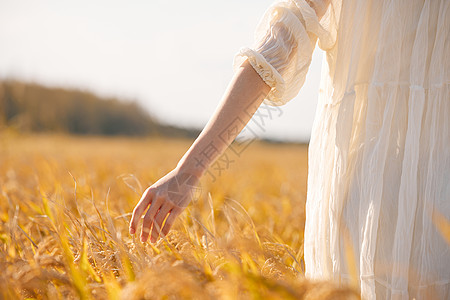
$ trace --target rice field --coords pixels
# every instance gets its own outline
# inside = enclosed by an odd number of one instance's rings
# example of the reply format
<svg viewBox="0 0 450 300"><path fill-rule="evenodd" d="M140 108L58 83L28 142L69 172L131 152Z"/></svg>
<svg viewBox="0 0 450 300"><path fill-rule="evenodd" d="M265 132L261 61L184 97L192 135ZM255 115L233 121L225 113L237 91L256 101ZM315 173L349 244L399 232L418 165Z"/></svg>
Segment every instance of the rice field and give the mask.
<svg viewBox="0 0 450 300"><path fill-rule="evenodd" d="M212 169L202 180L197 197L176 221L169 235L153 244L140 242L139 237L128 234L128 225L133 208L146 188L173 168L192 142L188 140L78 137L51 135L19 135L5 131L0 136L0 299L341 299L358 298L357 292L349 288L339 288L328 282L310 282L304 278L303 245L307 171L307 145L281 145L253 142L239 155L228 150L229 163L219 169Z"/></svg>

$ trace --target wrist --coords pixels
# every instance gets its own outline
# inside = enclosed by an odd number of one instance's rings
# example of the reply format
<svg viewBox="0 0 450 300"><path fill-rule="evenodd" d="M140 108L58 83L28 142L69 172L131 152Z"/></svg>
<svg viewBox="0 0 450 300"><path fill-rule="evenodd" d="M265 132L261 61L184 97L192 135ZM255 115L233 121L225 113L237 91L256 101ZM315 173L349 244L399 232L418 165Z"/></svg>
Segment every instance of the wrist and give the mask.
<svg viewBox="0 0 450 300"><path fill-rule="evenodd" d="M191 174L195 176L199 179L201 178L206 171L208 167L208 166L203 163L202 161L194 159L196 158L194 157L183 157L178 163L176 167L177 170L182 173L186 173Z"/></svg>

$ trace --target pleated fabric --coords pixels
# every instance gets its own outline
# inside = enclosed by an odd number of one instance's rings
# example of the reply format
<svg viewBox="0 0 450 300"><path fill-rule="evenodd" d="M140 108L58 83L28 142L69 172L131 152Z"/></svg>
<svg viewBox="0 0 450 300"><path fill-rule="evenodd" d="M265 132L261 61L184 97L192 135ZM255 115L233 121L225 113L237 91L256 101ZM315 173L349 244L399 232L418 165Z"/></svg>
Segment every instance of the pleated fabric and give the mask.
<svg viewBox="0 0 450 300"><path fill-rule="evenodd" d="M309 167L304 250L307 276L312 279L330 279L340 283L357 282L363 299L450 299L450 247L438 225L443 218L450 219L450 0L292 0L275 2L266 12L257 28L254 47L241 49L233 61L236 69L244 60L248 60L261 77L272 88L264 103L274 105L282 105L296 96L304 81L316 42L327 53L322 68L322 76L316 115L309 148Z"/></svg>

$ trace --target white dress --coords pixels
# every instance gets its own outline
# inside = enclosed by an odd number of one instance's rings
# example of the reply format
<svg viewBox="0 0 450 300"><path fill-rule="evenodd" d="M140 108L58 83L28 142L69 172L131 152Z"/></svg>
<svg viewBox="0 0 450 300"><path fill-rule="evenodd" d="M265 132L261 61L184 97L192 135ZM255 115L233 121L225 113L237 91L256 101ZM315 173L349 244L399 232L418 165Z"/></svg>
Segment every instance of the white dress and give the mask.
<svg viewBox="0 0 450 300"><path fill-rule="evenodd" d="M310 157L306 211L305 248L306 275L312 279L331 279L337 282L357 282L364 299L450 299L450 247L434 222L436 214L450 219L450 0L292 0L275 2L267 11L257 28L255 47L241 49L233 61L236 69L246 58L267 84L272 88L265 102L274 105L282 105L296 96L304 81L316 42L327 53L323 66L320 94L309 150Z"/></svg>

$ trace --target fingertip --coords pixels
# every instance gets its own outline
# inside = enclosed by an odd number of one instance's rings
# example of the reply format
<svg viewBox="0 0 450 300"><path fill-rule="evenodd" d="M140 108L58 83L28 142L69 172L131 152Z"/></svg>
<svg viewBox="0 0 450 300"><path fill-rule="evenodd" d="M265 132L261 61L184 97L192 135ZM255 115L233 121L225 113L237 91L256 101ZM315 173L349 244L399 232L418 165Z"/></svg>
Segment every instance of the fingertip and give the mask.
<svg viewBox="0 0 450 300"><path fill-rule="evenodd" d="M134 228L130 227L129 229L129 233L131 234L135 234L136 230Z"/></svg>
<svg viewBox="0 0 450 300"><path fill-rule="evenodd" d="M165 224L168 226L164 226L163 230L161 231L161 235L165 237L170 231L172 226L170 225L172 224Z"/></svg>
<svg viewBox="0 0 450 300"><path fill-rule="evenodd" d="M149 228L143 225L142 230L140 236L141 242L147 242L149 237Z"/></svg>

